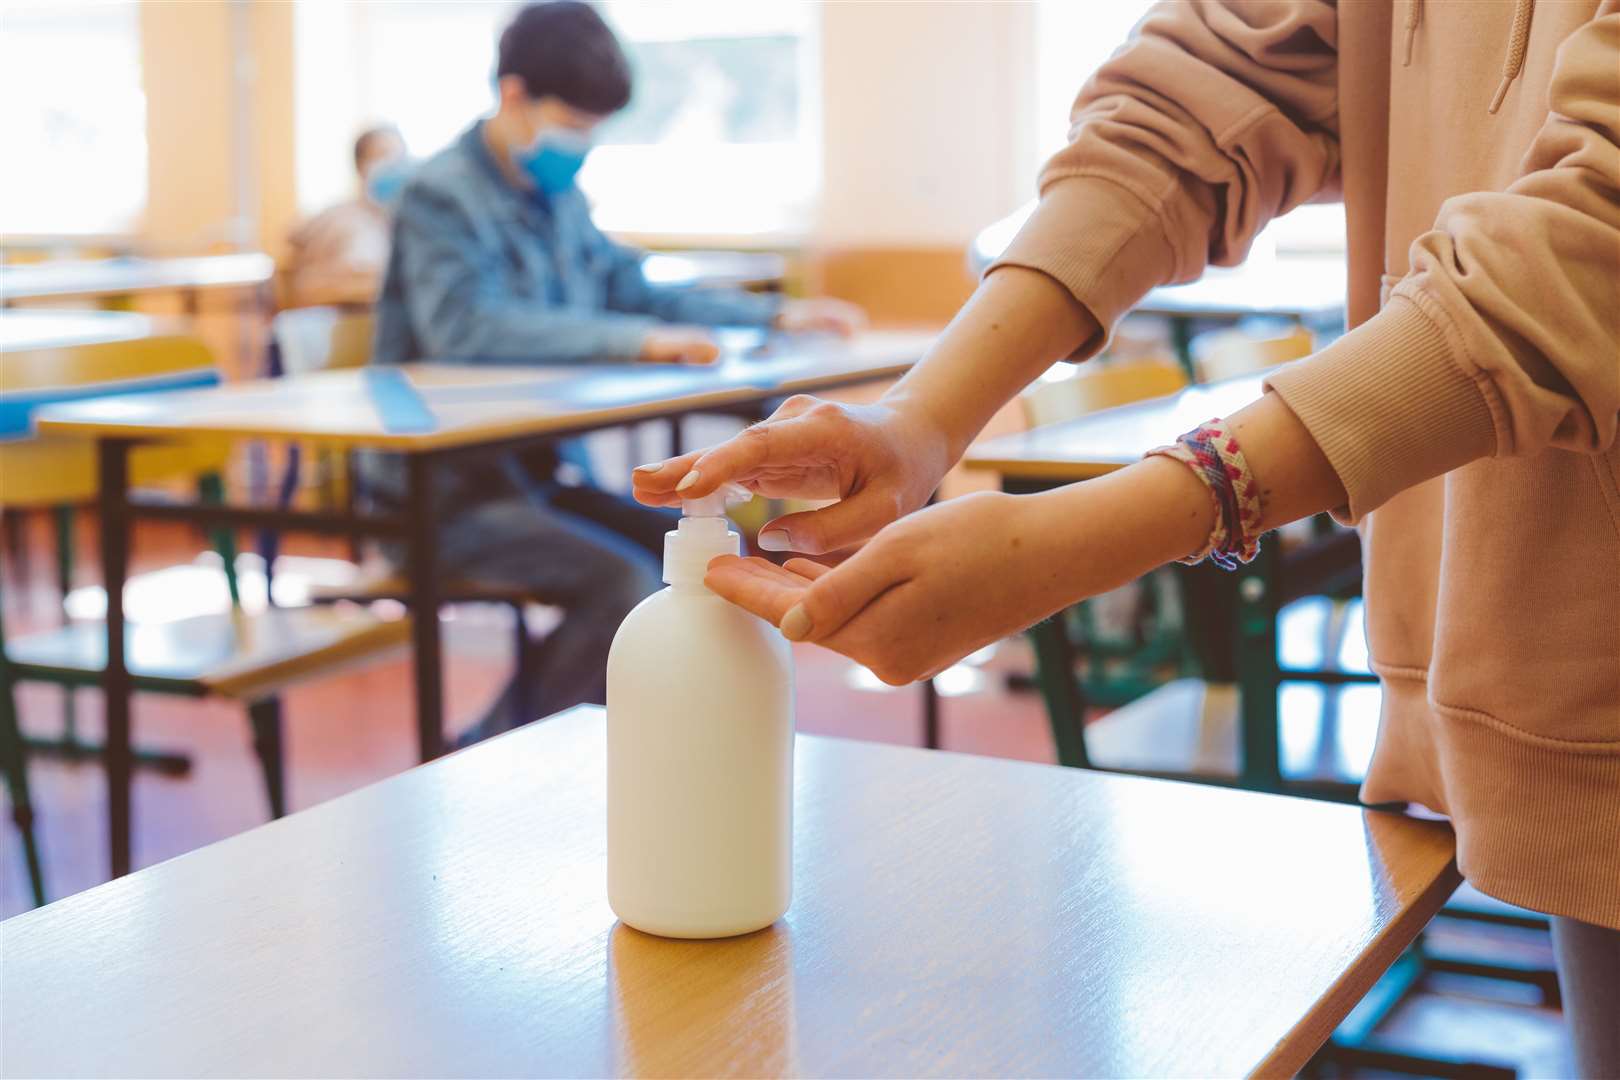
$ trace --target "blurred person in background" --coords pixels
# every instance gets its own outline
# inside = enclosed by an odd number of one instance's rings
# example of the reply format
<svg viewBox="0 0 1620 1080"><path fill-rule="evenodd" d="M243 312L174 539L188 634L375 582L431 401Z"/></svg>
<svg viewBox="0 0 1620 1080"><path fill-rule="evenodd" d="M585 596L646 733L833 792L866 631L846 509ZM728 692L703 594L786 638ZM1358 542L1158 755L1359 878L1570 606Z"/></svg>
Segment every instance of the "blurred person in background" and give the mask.
<svg viewBox="0 0 1620 1080"><path fill-rule="evenodd" d="M414 171L399 199L389 266L378 308L373 364L395 364L432 359L501 364L711 363L720 352L708 327L724 325L849 334L863 321L859 309L837 300L798 300L732 290L659 287L645 280L641 252L619 245L595 228L586 196L574 185L599 125L629 104L632 88L630 66L617 38L591 6L557 0L521 8L499 39L495 111ZM669 515L595 488L580 447L567 444L521 455L507 454L442 470L435 508L442 522L439 562L444 571L531 588L565 611L562 624L537 646L528 687L510 686L463 743L506 729L520 699L527 717L545 716L584 701L602 702L607 648L626 613L660 586L663 534L673 526ZM402 503L403 477L396 464L369 462L374 496L384 505Z"/></svg>
<svg viewBox="0 0 1620 1080"><path fill-rule="evenodd" d="M332 206L300 225L289 237L289 255L285 265L289 307L321 304L370 305L376 300L388 261L392 210L403 187L409 168L405 142L393 125L380 125L368 129L358 136L352 150L359 188L356 196Z"/></svg>

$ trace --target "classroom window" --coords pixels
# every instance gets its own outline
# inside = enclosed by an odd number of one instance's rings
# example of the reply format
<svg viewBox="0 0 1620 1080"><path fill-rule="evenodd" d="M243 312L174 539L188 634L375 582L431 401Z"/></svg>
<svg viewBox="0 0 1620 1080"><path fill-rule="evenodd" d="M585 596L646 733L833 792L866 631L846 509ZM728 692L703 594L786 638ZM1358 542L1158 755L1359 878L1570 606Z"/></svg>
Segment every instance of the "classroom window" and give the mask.
<svg viewBox="0 0 1620 1080"><path fill-rule="evenodd" d="M623 39L635 73L632 105L606 125L580 180L604 228L646 235L680 234L729 237L800 232L808 224L818 184L815 101L814 7L803 0L606 0L598 6ZM319 153L329 159L315 173L300 164L301 203L312 210L347 190L340 122L354 128L382 118L397 124L414 154L433 154L490 109L496 39L517 5L464 0L457 2L381 2L347 5L302 4L299 19L299 116L301 157Z"/></svg>
<svg viewBox="0 0 1620 1080"><path fill-rule="evenodd" d="M136 3L8 2L0 33L0 144L6 148L8 167L0 169L0 232L11 235L127 233L145 208L147 193L146 114L140 55L139 11Z"/></svg>

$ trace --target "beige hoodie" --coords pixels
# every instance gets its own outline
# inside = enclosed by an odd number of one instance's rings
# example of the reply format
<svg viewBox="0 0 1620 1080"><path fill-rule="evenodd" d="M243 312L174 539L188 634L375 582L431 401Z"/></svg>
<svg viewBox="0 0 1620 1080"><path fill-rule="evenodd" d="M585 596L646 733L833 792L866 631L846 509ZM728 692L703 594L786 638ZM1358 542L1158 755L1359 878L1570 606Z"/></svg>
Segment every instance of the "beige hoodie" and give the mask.
<svg viewBox="0 0 1620 1080"><path fill-rule="evenodd" d="M1043 171L1041 205L1000 262L1047 272L1109 327L1153 285L1196 278L1208 263L1236 264L1266 221L1309 199L1343 197L1349 230L1350 333L1268 380L1322 447L1349 494L1339 516L1362 530L1369 646L1384 687L1384 715L1363 798L1417 802L1452 815L1463 873L1488 894L1542 911L1620 929L1620 219L1620 0L1355 0L1339 6L1307 0L1160 4L1080 93L1068 145Z"/></svg>

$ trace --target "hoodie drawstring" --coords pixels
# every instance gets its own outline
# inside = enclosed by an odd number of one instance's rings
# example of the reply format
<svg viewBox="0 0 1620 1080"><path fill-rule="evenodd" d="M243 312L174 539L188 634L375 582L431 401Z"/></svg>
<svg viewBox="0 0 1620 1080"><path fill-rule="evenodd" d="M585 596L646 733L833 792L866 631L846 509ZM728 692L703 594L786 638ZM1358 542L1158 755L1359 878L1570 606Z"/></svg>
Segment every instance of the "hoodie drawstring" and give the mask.
<svg viewBox="0 0 1620 1080"><path fill-rule="evenodd" d="M1525 59L1535 0L1516 0L1508 49L1504 62L1502 79L1489 106L1488 112L1493 115L1499 110L1511 85L1521 73ZM1403 67L1411 66L1417 32L1422 21L1423 0L1409 0L1404 25L1405 34Z"/></svg>
<svg viewBox="0 0 1620 1080"><path fill-rule="evenodd" d="M1489 113L1495 114L1501 105L1511 84L1521 73L1527 49L1534 0L1516 0L1510 41L1504 63L1502 80L1489 106Z"/></svg>
<svg viewBox="0 0 1620 1080"><path fill-rule="evenodd" d="M1421 19L1423 0L1409 0L1406 19L1404 26L1406 32L1403 67L1407 67L1411 65L1415 39Z"/></svg>

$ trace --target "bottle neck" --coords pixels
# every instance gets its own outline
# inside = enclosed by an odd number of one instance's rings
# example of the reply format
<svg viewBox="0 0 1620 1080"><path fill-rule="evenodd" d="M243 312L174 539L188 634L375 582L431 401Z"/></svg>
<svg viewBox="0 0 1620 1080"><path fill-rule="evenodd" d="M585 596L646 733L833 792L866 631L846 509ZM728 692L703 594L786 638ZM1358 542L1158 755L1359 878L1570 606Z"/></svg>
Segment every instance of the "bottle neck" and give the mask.
<svg viewBox="0 0 1620 1080"><path fill-rule="evenodd" d="M729 529L729 522L723 517L684 517L677 528L666 534L663 573L663 581L680 590L704 590L703 580L709 561L720 555L740 553L739 535Z"/></svg>

